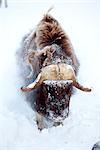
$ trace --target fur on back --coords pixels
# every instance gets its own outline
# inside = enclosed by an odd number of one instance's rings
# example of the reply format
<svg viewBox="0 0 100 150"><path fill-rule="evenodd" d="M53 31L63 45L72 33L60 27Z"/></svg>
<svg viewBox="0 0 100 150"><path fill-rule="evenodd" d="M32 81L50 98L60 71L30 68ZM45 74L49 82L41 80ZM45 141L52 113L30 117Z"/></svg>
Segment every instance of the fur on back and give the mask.
<svg viewBox="0 0 100 150"><path fill-rule="evenodd" d="M42 49L46 46L54 44L58 45L61 49L62 50L62 54L66 55L66 56L71 58L72 62L72 66L73 65L75 69L74 68L76 75L79 67L79 63L74 52L74 50L70 40L68 36L65 32L61 27L58 21L51 16L47 14L46 14L37 26L35 33L34 32L35 37L35 41L37 49Z"/></svg>

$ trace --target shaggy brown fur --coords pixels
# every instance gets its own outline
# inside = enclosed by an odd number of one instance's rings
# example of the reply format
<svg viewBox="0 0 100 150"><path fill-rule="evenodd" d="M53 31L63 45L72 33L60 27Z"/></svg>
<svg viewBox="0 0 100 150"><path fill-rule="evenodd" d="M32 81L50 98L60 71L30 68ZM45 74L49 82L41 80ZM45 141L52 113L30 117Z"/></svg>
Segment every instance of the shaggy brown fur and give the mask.
<svg viewBox="0 0 100 150"><path fill-rule="evenodd" d="M64 55L70 58L71 59L73 68L74 68L75 73L76 75L79 67L79 63L74 52L72 45L68 36L63 30L57 20L52 17L48 14L43 17L43 18L37 26L36 31L31 33L27 40L28 40L30 45L31 45L33 40L34 40L35 45L36 49L44 49L44 47L54 44L58 45L61 49L62 56L63 55ZM40 65L41 67L41 62L42 64L44 60L45 59L41 57L42 61L40 60Z"/></svg>
<svg viewBox="0 0 100 150"><path fill-rule="evenodd" d="M74 52L72 45L68 36L65 32L61 27L57 20L51 16L47 14L46 14L37 26L35 31L32 30L24 39L24 44L23 57L26 56L28 60L31 65L31 68L34 73L35 74L31 75L36 77L41 70L42 67L47 65L49 64L51 60L51 63L58 61L57 58L57 57L61 59L61 63L62 62L66 63L72 66L74 70L76 75L77 75L78 70L79 66L79 63ZM49 48L46 52L46 54L42 53L46 47L50 47ZM38 92L39 101L42 101L43 101L43 99L41 100L41 96L40 92ZM31 49L31 50L29 53L28 50ZM41 54L37 52L39 52L40 50ZM54 48L53 50L51 49ZM35 51L32 50L34 49ZM49 51L51 50L52 52ZM52 56L53 53L53 58ZM29 81L28 82L29 84ZM43 98L43 95L42 97Z"/></svg>
<svg viewBox="0 0 100 150"><path fill-rule="evenodd" d="M61 63L66 63L70 65L71 65L75 73L76 76L79 68L79 63L73 49L72 45L68 36L65 32L61 27L57 20L51 16L47 14L46 14L37 26L35 31L32 30L24 39L23 42L23 47L20 53L20 58L23 58L22 63L21 69L24 68L26 67L27 68L25 70L27 74L27 69L29 73L29 67L27 67L26 66L25 63L27 64L26 59L27 58L29 66L31 65L31 70L33 71L32 78L29 78L27 79L26 80L24 71L23 70L25 81L25 85L27 85L30 83L32 83L33 77L35 80L37 76L40 72L42 67L50 64L55 64L59 63L59 59ZM47 105L45 101L45 96L43 88L43 85L40 85L42 86L34 91L33 92L35 95L33 96L32 92L31 92L27 98L28 100L33 101L34 104L33 104L37 112L38 112L41 114L46 114L47 110ZM72 91L72 86L70 86L67 91L66 94L68 100L69 100L73 90ZM48 50L44 53L44 49L48 46ZM29 48L32 51L28 52ZM62 97L64 96L60 94L59 96L63 96ZM34 49L35 51L32 50ZM34 96L34 100L33 99Z"/></svg>

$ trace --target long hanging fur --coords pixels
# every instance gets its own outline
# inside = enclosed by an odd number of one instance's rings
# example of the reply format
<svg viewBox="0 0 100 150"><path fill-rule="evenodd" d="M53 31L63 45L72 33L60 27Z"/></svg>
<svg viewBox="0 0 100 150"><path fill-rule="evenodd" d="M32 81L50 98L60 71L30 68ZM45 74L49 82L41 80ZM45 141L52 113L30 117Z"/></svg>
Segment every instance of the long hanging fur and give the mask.
<svg viewBox="0 0 100 150"><path fill-rule="evenodd" d="M70 40L68 36L65 32L61 27L57 20L55 19L51 16L47 14L46 14L37 26L35 33L36 37L35 38L36 46L38 49L42 49L46 46L54 44L56 44L62 49L62 53L63 53L67 56L71 58L72 62L72 64L74 67L75 73L77 74L79 66L79 63L74 52L74 50Z"/></svg>
<svg viewBox="0 0 100 150"><path fill-rule="evenodd" d="M40 70L45 59L45 56L39 57L37 59L33 59L31 63L35 65L32 66L34 66L33 71L34 69L34 73L31 79L27 78L29 79L26 78L30 71L30 67L28 65L26 60L28 59L29 54L32 50L42 50L44 47L55 44L59 46L60 48L61 54L65 56L71 63L75 72L76 76L79 68L79 63L75 54L74 51L73 47L70 40L68 36L62 28L57 20L47 13L42 19L37 26L35 30L33 30L28 34L25 36L22 42L22 46L20 50L18 52L18 61L20 61L21 74L23 77L25 85L26 85L32 82L36 77L40 71ZM42 111L43 110L39 110L40 107L44 105L45 105L44 99L41 87L40 88L28 94L27 94L26 98L30 101L33 107L38 111ZM45 107L43 111L44 112L45 112ZM34 101L33 99L34 96ZM30 49L31 51L29 51ZM71 91L70 92L71 94Z"/></svg>

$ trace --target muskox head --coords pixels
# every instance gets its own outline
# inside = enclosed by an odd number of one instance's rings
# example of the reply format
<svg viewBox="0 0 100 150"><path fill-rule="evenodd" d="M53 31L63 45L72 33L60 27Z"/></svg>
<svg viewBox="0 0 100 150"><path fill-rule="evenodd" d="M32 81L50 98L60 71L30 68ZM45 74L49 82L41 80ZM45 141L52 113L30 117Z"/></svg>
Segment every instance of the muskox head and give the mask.
<svg viewBox="0 0 100 150"><path fill-rule="evenodd" d="M69 107L70 97L72 92L72 88L75 87L78 89L79 89L86 92L90 92L91 90L91 89L83 87L77 80L73 69L72 66L64 63L60 63L56 64L53 64L46 66L45 67L41 69L41 71L38 75L35 81L28 85L29 86L23 87L20 89L24 92L29 92L35 89L36 88L42 87L44 89L40 89L43 91L45 101L46 115L50 119L55 120L53 121L58 122L61 120L66 118L67 115L68 117L69 111Z"/></svg>

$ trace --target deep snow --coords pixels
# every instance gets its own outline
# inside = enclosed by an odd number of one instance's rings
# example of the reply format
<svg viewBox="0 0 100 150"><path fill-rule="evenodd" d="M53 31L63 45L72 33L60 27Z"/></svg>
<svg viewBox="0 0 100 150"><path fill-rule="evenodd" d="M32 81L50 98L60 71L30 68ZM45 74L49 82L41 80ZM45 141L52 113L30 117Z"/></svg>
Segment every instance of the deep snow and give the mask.
<svg viewBox="0 0 100 150"><path fill-rule="evenodd" d="M100 7L99 1L84 1L79 0L75 2L71 1L67 3L59 2L53 2L53 1L46 3L30 3L26 2L16 3L10 0L8 2L9 7L6 10L4 7L0 8L0 150L91 150L94 143L100 140L100 93L99 89L100 67L99 68L100 60ZM16 50L20 47L20 43L23 36L32 29L34 28L43 15L52 5L54 3L54 10L51 11L51 14L58 19L64 29L69 35L81 65L80 66L79 74L78 78L81 83L93 89L91 93L85 93L78 90L72 98L70 106L70 114L68 118L64 121L64 125L57 127L53 127L49 129L45 129L40 133L37 128L35 121L34 113L29 105L25 102L24 98L24 94L19 91L20 87L22 86L22 82L18 74L18 67L16 64L16 59L15 54Z"/></svg>

